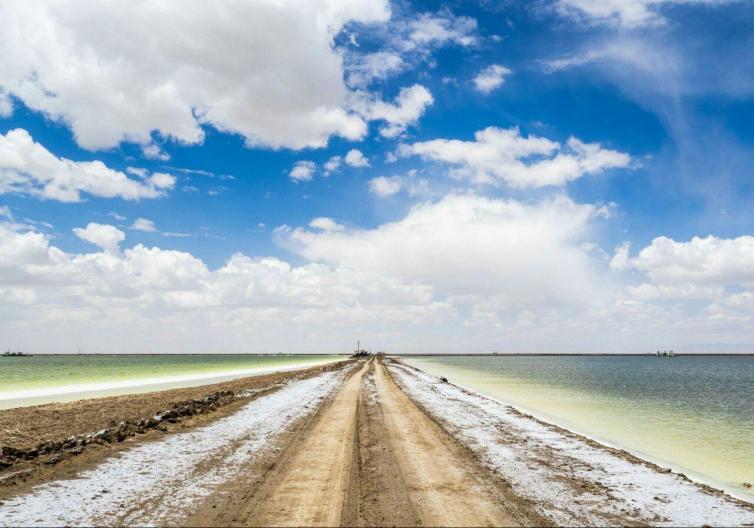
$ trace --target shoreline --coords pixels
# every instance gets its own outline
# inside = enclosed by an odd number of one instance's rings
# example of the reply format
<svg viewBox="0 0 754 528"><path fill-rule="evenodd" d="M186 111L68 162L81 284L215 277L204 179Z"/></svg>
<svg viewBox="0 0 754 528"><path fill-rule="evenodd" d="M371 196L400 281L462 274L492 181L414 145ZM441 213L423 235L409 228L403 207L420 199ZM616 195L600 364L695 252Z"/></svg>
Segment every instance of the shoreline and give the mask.
<svg viewBox="0 0 754 528"><path fill-rule="evenodd" d="M556 525L754 525L754 505L711 486L695 482L636 455L529 415L506 403L443 380L395 357L335 362L307 369L244 378L221 384L0 411L0 445L8 446L8 427L25 426L59 451L28 457L21 452L13 466L0 471L0 515L11 525L192 525L211 526L288 524L305 525L494 525L527 526ZM201 397L212 389L221 399ZM33 451L36 440L29 434L26 443Z"/></svg>
<svg viewBox="0 0 754 528"><path fill-rule="evenodd" d="M638 450L627 444L616 442L603 438L597 433L588 433L564 419L527 406L517 402L513 402L490 395L468 386L452 382L468 392L512 408L523 414L528 415L540 422L569 432L612 449L627 452L639 459L663 468L667 468L678 474L681 474L702 485L717 489L736 499L754 505L754 491L746 491L741 482L737 485L724 482L677 463ZM437 376L410 362L411 357L423 357L423 354L410 356L392 356L411 367L431 376ZM562 354L577 356L594 356L594 354ZM687 356L702 356L711 354L687 354ZM730 356L741 356L754 354L726 354ZM548 354L529 354L533 356L545 356ZM615 356L616 354L600 354L602 356ZM428 356L439 357L443 354L433 354ZM510 354L507 356L520 356L525 354ZM477 354L477 356L489 356L492 354ZM643 356L646 354L632 354L633 356ZM617 354L620 356L627 356L631 354ZM495 356L504 356L507 354L498 354ZM562 356L559 354L550 354L556 356Z"/></svg>
<svg viewBox="0 0 754 528"><path fill-rule="evenodd" d="M278 372L286 372L333 363L343 359L334 357L332 360L301 362L279 366L256 367L241 369L191 373L168 376L135 378L84 383L0 392L0 410L54 403L72 402L82 399L145 393L184 387L195 387Z"/></svg>
<svg viewBox="0 0 754 528"><path fill-rule="evenodd" d="M639 502L651 510L655 503L647 500L645 492L657 494L653 500L666 504L675 525L697 524L689 519L706 515L704 524L745 525L754 524L754 502L733 495L719 487L692 480L683 472L676 472L623 449L614 447L522 412L516 407L468 388L445 381L406 362L397 360L391 368L405 391L429 414L439 421L460 442L464 443L489 464L515 481L520 490L527 487L530 495L560 513L573 507L576 516L583 501L568 499L555 506L564 490L555 491L542 484L542 479L554 482L576 478L585 478L592 483L586 489L622 490L622 499L632 506ZM518 429L519 445L512 451L504 435L497 441L492 441L501 427ZM580 513L587 516L583 524L594 525L612 524L603 516L592 517L597 511L582 508ZM729 505L727 522L714 517L708 508L717 509L714 497ZM567 516L556 520L554 524L571 524ZM706 507L699 504L705 500L709 502ZM575 470L580 466L587 470Z"/></svg>
<svg viewBox="0 0 754 528"><path fill-rule="evenodd" d="M655 458L648 454L637 451L630 447L615 443L593 434L588 434L569 424L565 425L558 423L557 418L543 417L535 410L531 410L522 405L512 403L490 396L464 385L453 383L457 386L470 393L513 409L525 416L528 416L545 425L557 428L615 451L623 451L640 460L663 469L669 469L671 472L685 476L695 483L715 489L735 499L754 505L754 496L748 495L739 495L736 489L726 484L700 474L693 470L668 461Z"/></svg>

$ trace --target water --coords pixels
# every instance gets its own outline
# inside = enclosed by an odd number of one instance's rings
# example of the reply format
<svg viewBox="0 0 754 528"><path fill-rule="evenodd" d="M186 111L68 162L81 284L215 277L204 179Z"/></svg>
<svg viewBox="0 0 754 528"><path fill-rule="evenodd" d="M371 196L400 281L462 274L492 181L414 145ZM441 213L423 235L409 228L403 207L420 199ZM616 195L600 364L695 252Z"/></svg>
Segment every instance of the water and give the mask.
<svg viewBox="0 0 754 528"><path fill-rule="evenodd" d="M432 374L446 376L451 381L513 405L545 420L632 452L642 457L684 472L689 476L723 489L745 500L754 501L754 493L743 486L744 482L754 483L754 356L681 356L674 358L602 356L515 356L415 357L406 358L411 363Z"/></svg>
<svg viewBox="0 0 754 528"><path fill-rule="evenodd" d="M241 355L37 355L29 357L0 357L0 409L58 401L67 401L88 397L133 393L218 382L245 376L280 370L306 367L343 359L342 355L296 355L276 356Z"/></svg>

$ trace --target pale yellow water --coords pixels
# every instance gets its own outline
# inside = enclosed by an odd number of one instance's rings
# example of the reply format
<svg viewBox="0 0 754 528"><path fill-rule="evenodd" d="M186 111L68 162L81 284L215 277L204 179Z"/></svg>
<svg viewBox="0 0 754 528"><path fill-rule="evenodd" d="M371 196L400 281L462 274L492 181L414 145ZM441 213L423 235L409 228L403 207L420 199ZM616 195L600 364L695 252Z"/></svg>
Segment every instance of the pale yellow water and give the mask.
<svg viewBox="0 0 754 528"><path fill-rule="evenodd" d="M754 357L708 356L665 359L653 357L577 356L554 357L550 356L436 357L421 358L413 356L408 361L428 372L448 377L452 381L518 407L546 420L622 448L649 459L685 472L691 477L713 484L747 500L754 501L754 493L742 484L754 481Z"/></svg>

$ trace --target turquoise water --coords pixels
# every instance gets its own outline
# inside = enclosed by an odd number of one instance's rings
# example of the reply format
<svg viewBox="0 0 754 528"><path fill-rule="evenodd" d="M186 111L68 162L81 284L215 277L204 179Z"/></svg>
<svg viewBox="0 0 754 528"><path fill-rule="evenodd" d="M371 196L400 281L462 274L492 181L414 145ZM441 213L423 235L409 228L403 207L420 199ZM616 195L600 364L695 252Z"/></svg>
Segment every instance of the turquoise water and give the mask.
<svg viewBox="0 0 754 528"><path fill-rule="evenodd" d="M174 387L196 385L220 381L263 372L315 365L338 360L344 357L331 355L289 355L283 356L237 355L38 355L29 357L0 357L0 408L5 408L56 401L66 401L85 397L140 392Z"/></svg>
<svg viewBox="0 0 754 528"><path fill-rule="evenodd" d="M624 356L511 356L422 357L413 356L406 360L432 374L446 376L451 381L513 405L541 418L685 472L690 476L710 483L748 500L754 500L752 490L744 488L743 482L754 483L754 356L682 356L671 358Z"/></svg>

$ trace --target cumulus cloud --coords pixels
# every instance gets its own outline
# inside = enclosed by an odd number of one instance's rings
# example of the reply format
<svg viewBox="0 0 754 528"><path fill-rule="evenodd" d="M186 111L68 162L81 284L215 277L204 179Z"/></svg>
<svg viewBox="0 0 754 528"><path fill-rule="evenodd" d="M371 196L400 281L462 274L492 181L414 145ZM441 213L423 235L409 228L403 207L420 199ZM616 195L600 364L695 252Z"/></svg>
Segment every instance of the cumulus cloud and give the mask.
<svg viewBox="0 0 754 528"><path fill-rule="evenodd" d="M323 167L325 176L328 176L339 169L341 165L343 160L341 156L332 156L324 163Z"/></svg>
<svg viewBox="0 0 754 528"><path fill-rule="evenodd" d="M581 302L599 282L590 271L590 257L576 244L584 235L592 218L599 213L596 207L577 204L563 197L535 205L528 205L512 200L494 200L472 195L450 195L437 202L428 202L415 206L406 217L371 230L352 229L340 232L315 232L302 229L292 230L286 237L287 246L309 260L337 266L354 266L411 283L418 282L430 285L437 291L449 295L505 295L512 304L535 305Z"/></svg>
<svg viewBox="0 0 754 528"><path fill-rule="evenodd" d="M84 228L74 228L73 233L79 238L99 247L107 252L116 253L119 251L119 245L125 238L124 232L111 225L95 223L90 223Z"/></svg>
<svg viewBox="0 0 754 528"><path fill-rule="evenodd" d="M515 188L532 188L548 186L562 186L587 174L594 174L615 168L628 168L632 160L628 154L604 148L599 143L585 143L572 136L565 145L539 136L522 136L518 128L503 129L492 127L476 132L474 141L439 139L402 145L400 151L403 156L418 155L424 159L448 164L454 168L451 174L456 177L469 179L480 184L497 184L504 183Z"/></svg>
<svg viewBox="0 0 754 528"><path fill-rule="evenodd" d="M316 167L315 162L303 160L295 163L293 167L289 173L289 177L296 182L300 182L309 181L313 178Z"/></svg>
<svg viewBox="0 0 754 528"><path fill-rule="evenodd" d="M633 267L645 273L655 284L670 285L686 284L691 285L739 286L754 287L754 237L746 236L730 239L718 238L711 235L703 238L693 237L689 242L679 242L666 237L655 238L650 245L642 249L630 262Z"/></svg>
<svg viewBox="0 0 754 528"><path fill-rule="evenodd" d="M310 221L309 225L311 228L318 229L324 231L342 231L346 228L344 226L336 222L332 218L326 217L317 217Z"/></svg>
<svg viewBox="0 0 754 528"><path fill-rule="evenodd" d="M402 181L400 177L391 177L379 176L369 180L369 188L372 193L382 197L387 197L399 193L402 187Z"/></svg>
<svg viewBox="0 0 754 528"><path fill-rule="evenodd" d="M145 157L149 159L153 159L162 161L166 161L170 159L170 155L163 151L158 145L152 144L142 145L142 153Z"/></svg>
<svg viewBox="0 0 754 528"><path fill-rule="evenodd" d="M149 232L156 232L157 229L153 221L145 218L137 218L130 227L130 229L138 231Z"/></svg>
<svg viewBox="0 0 754 528"><path fill-rule="evenodd" d="M15 231L0 223L0 298L18 301L0 303L0 327L6 330L14 320L13 335L17 337L31 320L36 327L42 323L49 332L65 332L75 327L76 343L97 341L92 338L106 326L116 333L126 328L131 338L121 352L144 350L157 340L165 337L167 349L174 350L186 331L194 337L181 344L194 351L201 350L208 334L220 340L233 328L245 335L235 345L248 351L249 328L260 339L272 338L263 345L280 347L293 334L298 341L303 335L296 329L309 324L323 330L322 324L359 324L421 321L446 310L446 305L434 299L431 286L405 283L356 268L340 268L314 263L294 266L275 257L256 258L236 253L215 271L190 253L140 245L118 251L117 247L122 235L114 227L91 224L76 233L104 249L97 253L69 254L51 245L49 239L40 233ZM336 347L337 343L324 336L314 346ZM113 351L112 333L108 331L109 338L98 345ZM54 351L60 343L53 340L45 345ZM44 339L36 339L37 350ZM168 325L172 332L162 332Z"/></svg>
<svg viewBox="0 0 754 528"><path fill-rule="evenodd" d="M357 149L352 149L345 155L345 161L347 165L354 167L366 167L370 166L368 159L364 157L363 153Z"/></svg>
<svg viewBox="0 0 754 528"><path fill-rule="evenodd" d="M370 120L381 120L387 123L380 128L380 134L385 137L392 138L402 134L409 126L414 125L423 114L428 106L432 105L434 100L428 89L421 85L417 84L410 87L402 88L396 98L395 103L390 103L380 100L375 100L370 96L361 93L362 99L355 104L359 111Z"/></svg>
<svg viewBox="0 0 754 528"><path fill-rule="evenodd" d="M503 85L506 76L510 75L512 71L504 66L497 64L493 64L482 70L473 80L476 89L484 94L489 94L490 92Z"/></svg>
<svg viewBox="0 0 754 528"><path fill-rule="evenodd" d="M629 252L630 250L630 242L625 242L618 247L617 247L613 256L610 261L610 268L616 271L623 271L627 270L630 266Z"/></svg>
<svg viewBox="0 0 754 528"><path fill-rule="evenodd" d="M9 192L26 194L42 198L67 202L81 202L81 194L85 193L93 196L111 198L116 197L131 200L146 198L156 198L162 196L175 185L175 176L163 173L154 173L150 175L145 171L139 174L139 179L131 179L124 173L109 168L99 160L79 162L56 156L39 143L35 142L29 133L23 129L13 129L4 135L0 134L0 194Z"/></svg>
<svg viewBox="0 0 754 528"><path fill-rule="evenodd" d="M0 329L5 335L34 344L33 350L56 351L62 339L91 344L91 349L126 352L145 351L156 345L162 350L206 351L220 344L222 350L253 351L277 350L316 351L342 349L356 332L393 351L453 350L459 352L498 350L503 339L510 350L547 351L599 351L654 350L659 342L679 343L750 342L754 294L749 263L750 237L667 243L656 241L629 260L635 274L644 274L646 281L625 291L615 279L624 275L612 270L594 248L592 233L604 215L600 206L576 203L563 196L538 202L493 199L472 195L454 195L416 205L402 218L368 229L345 226L327 217L314 218L308 227L276 229L277 242L296 254L297 266L278 258L235 254L214 270L192 253L141 245L123 248L123 233L112 226L90 224L76 233L102 250L70 254L53 245L49 237L30 228L0 221ZM44 337L38 333L39 324L45 324Z"/></svg>
<svg viewBox="0 0 754 528"><path fill-rule="evenodd" d="M79 145L89 149L111 148L123 141L152 145L154 133L190 145L203 141L203 125L243 136L247 144L295 148L322 147L333 134L355 141L366 134L364 119L348 111L341 53L334 49L334 39L347 23L381 23L390 19L389 3L380 0L248 2L221 0L210 3L194 0L156 8L150 3L126 4L110 1L65 5L49 0L9 3L0 12L0 26L15 30L0 33L0 93L6 113L10 94L30 108L70 127Z"/></svg>
<svg viewBox="0 0 754 528"><path fill-rule="evenodd" d="M140 245L120 250L125 234L113 226L92 223L73 232L104 251L70 255L52 245L46 236L32 231L20 232L0 223L0 287L33 288L38 296L37 309L47 317L66 313L67 308L76 307L77 317L101 317L104 311L122 319L124 311L137 320L174 316L185 311L198 310L207 318L209 311L231 323L242 323L254 317L290 322L289 317L328 321L364 319L384 322L439 315L454 317L456 308L494 296L494 302L509 309L578 305L590 297L594 285L589 254L578 248L597 209L562 198L530 205L514 201L493 200L471 195L451 195L442 200L418 205L403 219L368 230L350 228L324 217L311 220L310 229L278 229L281 242L304 258L304 265L294 266L278 259L235 255L215 271L189 253Z"/></svg>

